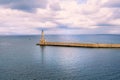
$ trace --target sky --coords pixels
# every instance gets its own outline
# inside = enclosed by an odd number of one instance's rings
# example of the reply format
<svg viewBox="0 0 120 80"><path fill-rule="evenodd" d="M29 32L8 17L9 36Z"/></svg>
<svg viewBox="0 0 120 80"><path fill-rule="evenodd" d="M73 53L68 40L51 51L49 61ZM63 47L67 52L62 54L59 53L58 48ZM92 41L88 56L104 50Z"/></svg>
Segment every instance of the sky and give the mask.
<svg viewBox="0 0 120 80"><path fill-rule="evenodd" d="M41 34L41 30L43 29L46 34L120 34L120 0L0 0L0 35L29 35L34 34L32 35Z"/></svg>

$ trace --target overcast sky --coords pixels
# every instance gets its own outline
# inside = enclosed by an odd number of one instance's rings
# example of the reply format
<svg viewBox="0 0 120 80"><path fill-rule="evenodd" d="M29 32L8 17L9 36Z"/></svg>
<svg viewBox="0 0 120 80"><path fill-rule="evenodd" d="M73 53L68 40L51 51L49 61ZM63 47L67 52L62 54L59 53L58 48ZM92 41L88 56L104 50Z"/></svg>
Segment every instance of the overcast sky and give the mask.
<svg viewBox="0 0 120 80"><path fill-rule="evenodd" d="M13 35L40 34L42 29L44 29L46 34L120 34L120 0L0 0L0 35Z"/></svg>

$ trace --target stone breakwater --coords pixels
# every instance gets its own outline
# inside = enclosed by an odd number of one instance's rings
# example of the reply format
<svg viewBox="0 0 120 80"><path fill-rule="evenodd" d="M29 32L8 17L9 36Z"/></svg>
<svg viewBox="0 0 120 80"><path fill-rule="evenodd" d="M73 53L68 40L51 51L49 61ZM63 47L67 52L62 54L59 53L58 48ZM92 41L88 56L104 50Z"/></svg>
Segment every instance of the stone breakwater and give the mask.
<svg viewBox="0 0 120 80"><path fill-rule="evenodd" d="M69 47L80 47L93 48L120 48L120 44L108 44L94 43L79 43L65 42L46 42L42 43L38 43L37 45L44 46L62 46L66 47L64 46Z"/></svg>

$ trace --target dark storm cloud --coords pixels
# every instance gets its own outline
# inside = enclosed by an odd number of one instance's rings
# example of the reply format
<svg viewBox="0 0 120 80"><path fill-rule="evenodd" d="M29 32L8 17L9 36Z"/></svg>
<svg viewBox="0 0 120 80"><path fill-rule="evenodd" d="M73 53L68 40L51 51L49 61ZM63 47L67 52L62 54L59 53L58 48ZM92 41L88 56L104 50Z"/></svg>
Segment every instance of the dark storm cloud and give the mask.
<svg viewBox="0 0 120 80"><path fill-rule="evenodd" d="M0 5L5 6L6 8L6 6L10 8L15 9L27 11L33 11L37 8L45 8L47 4L47 0L0 0Z"/></svg>

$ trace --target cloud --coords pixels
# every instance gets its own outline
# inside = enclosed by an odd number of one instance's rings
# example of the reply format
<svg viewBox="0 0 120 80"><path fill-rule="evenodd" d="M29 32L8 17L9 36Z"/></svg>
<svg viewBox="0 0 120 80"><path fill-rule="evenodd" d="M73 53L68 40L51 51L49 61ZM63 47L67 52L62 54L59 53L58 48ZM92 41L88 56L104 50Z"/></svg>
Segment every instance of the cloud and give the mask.
<svg viewBox="0 0 120 80"><path fill-rule="evenodd" d="M49 0L48 5L51 10L57 11L62 9L61 8L59 2L60 1L50 1Z"/></svg>
<svg viewBox="0 0 120 80"><path fill-rule="evenodd" d="M5 33L5 34L9 32L11 35L11 33L18 34L29 34L27 33L31 34L38 33L37 29L35 28L41 27L42 29L47 28L52 28L56 27L57 24L56 24L51 21L46 21L42 20L43 16L41 16L37 15L37 13L35 14L22 11L9 9L7 8L8 9L2 8L0 8L0 24L1 22L0 31L1 29L0 33L2 34Z"/></svg>
<svg viewBox="0 0 120 80"><path fill-rule="evenodd" d="M0 4L5 7L8 8L16 9L21 10L28 11L32 12L30 11L35 11L36 8L46 8L47 4L47 0L28 0L30 1L24 0L0 0Z"/></svg>
<svg viewBox="0 0 120 80"><path fill-rule="evenodd" d="M96 34L111 34L109 33L116 34L120 34L120 7L118 6L117 6L120 2L119 0L75 0L33 0L29 0L29 2L26 0L19 0L21 1L13 0L0 0L0 25L1 23L0 30L0 34L38 34L40 33L42 29L46 30L48 34L91 34L89 33Z"/></svg>
<svg viewBox="0 0 120 80"><path fill-rule="evenodd" d="M104 6L113 8L120 7L120 1L118 0L108 0L107 2L103 4Z"/></svg>

